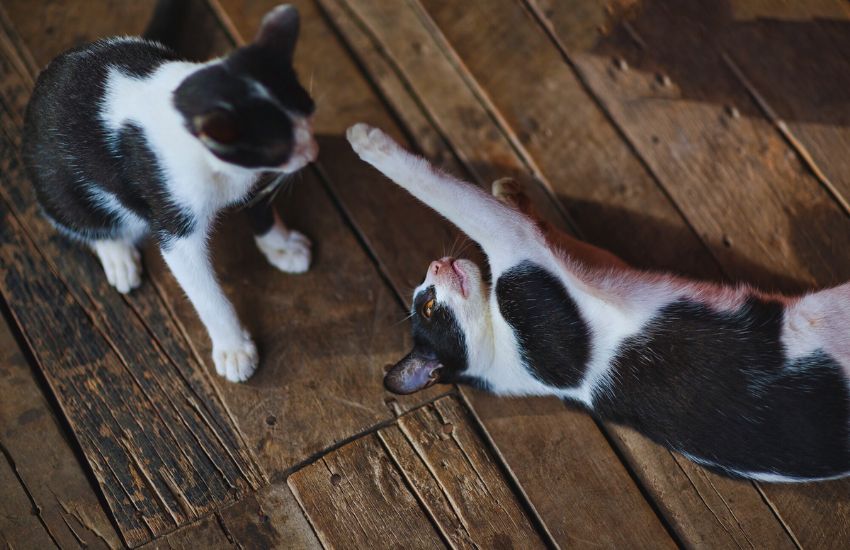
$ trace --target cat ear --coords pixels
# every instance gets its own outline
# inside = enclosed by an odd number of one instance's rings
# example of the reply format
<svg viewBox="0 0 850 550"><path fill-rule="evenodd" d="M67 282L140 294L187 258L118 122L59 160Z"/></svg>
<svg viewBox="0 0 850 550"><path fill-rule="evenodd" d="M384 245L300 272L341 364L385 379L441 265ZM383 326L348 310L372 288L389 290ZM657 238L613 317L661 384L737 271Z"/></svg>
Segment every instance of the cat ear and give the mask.
<svg viewBox="0 0 850 550"><path fill-rule="evenodd" d="M199 138L206 143L215 146L229 146L235 143L239 138L239 132L238 121L236 117L232 112L221 109L217 109L203 115L197 116L192 120Z"/></svg>
<svg viewBox="0 0 850 550"><path fill-rule="evenodd" d="M426 388L438 381L438 370L443 366L438 359L428 356L415 348L411 352L390 369L384 377L385 388L391 392L398 394L410 394Z"/></svg>
<svg viewBox="0 0 850 550"><path fill-rule="evenodd" d="M266 14L263 19L254 43L262 46L272 48L291 62L299 32L300 18L297 10L293 5L279 5Z"/></svg>

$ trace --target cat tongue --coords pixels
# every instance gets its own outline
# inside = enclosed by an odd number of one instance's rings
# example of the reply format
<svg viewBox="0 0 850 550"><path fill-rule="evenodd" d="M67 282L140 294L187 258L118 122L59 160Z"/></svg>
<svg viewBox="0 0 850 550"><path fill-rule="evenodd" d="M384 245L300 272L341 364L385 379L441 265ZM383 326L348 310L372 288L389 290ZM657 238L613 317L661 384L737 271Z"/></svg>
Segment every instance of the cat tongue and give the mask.
<svg viewBox="0 0 850 550"><path fill-rule="evenodd" d="M384 379L384 384L387 390L397 394L410 394L426 388L434 384L438 379L437 372L441 365L438 361L430 360L415 356L410 354L393 367L386 375Z"/></svg>

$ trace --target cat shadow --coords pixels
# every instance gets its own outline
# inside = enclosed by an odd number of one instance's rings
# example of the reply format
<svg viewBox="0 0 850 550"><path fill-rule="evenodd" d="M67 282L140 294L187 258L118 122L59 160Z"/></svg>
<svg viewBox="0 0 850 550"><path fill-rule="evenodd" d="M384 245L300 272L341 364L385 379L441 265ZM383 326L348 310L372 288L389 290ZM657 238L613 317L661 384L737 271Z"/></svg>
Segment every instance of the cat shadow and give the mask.
<svg viewBox="0 0 850 550"><path fill-rule="evenodd" d="M775 5L741 6L726 0L707 2L700 0L642 0L625 2L613 2L625 7L611 9L606 21L600 25L603 35L590 40L564 36L568 49L626 61L630 68L663 77L668 76L679 89L683 99L737 108L743 114L763 118L762 114L723 59L724 52L740 67L760 92L765 93L770 104L780 118L789 122L814 123L829 126L850 127L850 59L846 54L850 49L850 20L811 16L792 6Z"/></svg>
<svg viewBox="0 0 850 550"><path fill-rule="evenodd" d="M684 222L676 225L649 215L645 211L629 209L616 205L574 197L565 192L557 192L556 196L560 207L576 224L583 240L613 253L637 269L659 272L668 272L690 278L726 284L748 284L767 292L794 294L812 290L812 283L769 268L763 258L749 256L736 248L734 235L709 248L693 229ZM788 231L787 253L795 256L803 262L812 256L811 244L805 242L798 231ZM478 173L499 173L510 174L527 185L542 185L526 174L516 175L516 171L486 162L472 162L472 170ZM823 217L822 209L804 209L794 209L787 219L788 228L799 227L818 216ZM833 285L843 281L841 273L826 280L818 280L819 285ZM553 212L550 203L538 210ZM568 189L570 183L566 182L559 187ZM539 191L538 196L546 196L546 191Z"/></svg>

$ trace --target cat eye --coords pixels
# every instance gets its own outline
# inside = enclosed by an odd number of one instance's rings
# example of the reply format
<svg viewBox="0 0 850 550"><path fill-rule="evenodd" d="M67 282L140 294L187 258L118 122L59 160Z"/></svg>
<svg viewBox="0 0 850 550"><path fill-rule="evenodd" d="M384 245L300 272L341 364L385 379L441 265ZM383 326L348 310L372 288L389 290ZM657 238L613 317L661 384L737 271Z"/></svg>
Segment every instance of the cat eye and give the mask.
<svg viewBox="0 0 850 550"><path fill-rule="evenodd" d="M430 318L435 304L435 299L432 298L425 303L422 308L422 315L426 318Z"/></svg>

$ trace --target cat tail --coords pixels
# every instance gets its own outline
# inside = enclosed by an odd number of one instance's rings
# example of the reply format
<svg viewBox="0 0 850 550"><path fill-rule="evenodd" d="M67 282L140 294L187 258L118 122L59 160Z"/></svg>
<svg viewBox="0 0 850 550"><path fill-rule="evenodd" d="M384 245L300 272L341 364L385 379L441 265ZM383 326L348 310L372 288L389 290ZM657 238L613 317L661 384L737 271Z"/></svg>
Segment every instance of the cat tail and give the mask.
<svg viewBox="0 0 850 550"><path fill-rule="evenodd" d="M180 36L188 9L189 0L158 0L156 4L152 18L142 36L143 38L160 43L174 51L178 51Z"/></svg>

